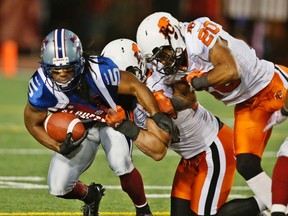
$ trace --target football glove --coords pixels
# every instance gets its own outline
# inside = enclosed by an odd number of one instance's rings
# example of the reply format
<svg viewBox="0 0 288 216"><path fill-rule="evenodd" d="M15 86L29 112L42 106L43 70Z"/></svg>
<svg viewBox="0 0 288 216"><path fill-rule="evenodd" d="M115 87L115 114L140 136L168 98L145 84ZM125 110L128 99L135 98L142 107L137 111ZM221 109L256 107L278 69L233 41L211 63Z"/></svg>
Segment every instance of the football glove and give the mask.
<svg viewBox="0 0 288 216"><path fill-rule="evenodd" d="M122 123L117 125L114 129L120 132L134 141L136 140L140 132L140 128L136 126L137 125L133 122L129 120L126 119L122 121Z"/></svg>
<svg viewBox="0 0 288 216"><path fill-rule="evenodd" d="M116 111L113 109L112 108L108 109L108 114L106 114L105 119L107 124L112 127L115 127L120 124L127 118L126 115L125 111L121 106L117 105L116 108L117 109Z"/></svg>
<svg viewBox="0 0 288 216"><path fill-rule="evenodd" d="M171 99L165 96L164 94L164 90L160 90L160 91L153 92L153 94L155 98L159 108L161 112L162 112L166 113L170 115L174 118L176 118L176 114L173 106L171 102Z"/></svg>
<svg viewBox="0 0 288 216"><path fill-rule="evenodd" d="M284 113L281 108L280 110L275 111L271 116L263 131L265 132L274 126L274 125L279 124L286 120L288 116L284 115Z"/></svg>
<svg viewBox="0 0 288 216"><path fill-rule="evenodd" d="M162 112L158 112L151 117L157 125L159 127L165 131L171 134L172 138L172 142L179 142L179 130L177 126L174 123L170 117L166 114Z"/></svg>
<svg viewBox="0 0 288 216"><path fill-rule="evenodd" d="M69 156L70 153L79 147L85 138L87 137L88 131L85 131L84 135L78 140L74 142L72 138L72 132L67 133L66 140L62 143L61 143L60 147L60 151L59 153L66 157Z"/></svg>
<svg viewBox="0 0 288 216"><path fill-rule="evenodd" d="M204 73L199 70L195 70L191 71L187 76L186 74L185 78L188 84L189 83L190 84L193 78L198 77L200 77L204 75L206 73Z"/></svg>
<svg viewBox="0 0 288 216"><path fill-rule="evenodd" d="M196 90L199 91L199 90L203 90L209 87L209 82L208 84L207 76L204 75L207 73L197 70L193 70L195 71L190 72L185 78L188 83Z"/></svg>

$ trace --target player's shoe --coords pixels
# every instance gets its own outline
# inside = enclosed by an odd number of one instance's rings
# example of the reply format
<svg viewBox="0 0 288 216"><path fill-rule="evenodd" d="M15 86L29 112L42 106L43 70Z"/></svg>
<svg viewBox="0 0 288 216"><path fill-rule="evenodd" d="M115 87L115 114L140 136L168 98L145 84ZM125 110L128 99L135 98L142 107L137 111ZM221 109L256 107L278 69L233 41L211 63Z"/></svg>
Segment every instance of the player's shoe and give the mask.
<svg viewBox="0 0 288 216"><path fill-rule="evenodd" d="M93 202L89 204L85 204L81 209L83 213L83 216L98 216L99 214L99 208L100 202L102 198L105 194L105 188L103 185L94 183L91 183L88 187L88 189L90 192L91 190L94 195L94 200Z"/></svg>
<svg viewBox="0 0 288 216"><path fill-rule="evenodd" d="M151 213L147 214L143 213L145 214L140 213L136 213L136 216L153 216L153 214Z"/></svg>
<svg viewBox="0 0 288 216"><path fill-rule="evenodd" d="M136 216L153 216L153 215L150 210L150 208L148 204L146 204L146 205L140 208L136 207Z"/></svg>
<svg viewBox="0 0 288 216"><path fill-rule="evenodd" d="M266 210L265 210L261 212L257 215L260 216L271 216L271 215L270 211Z"/></svg>

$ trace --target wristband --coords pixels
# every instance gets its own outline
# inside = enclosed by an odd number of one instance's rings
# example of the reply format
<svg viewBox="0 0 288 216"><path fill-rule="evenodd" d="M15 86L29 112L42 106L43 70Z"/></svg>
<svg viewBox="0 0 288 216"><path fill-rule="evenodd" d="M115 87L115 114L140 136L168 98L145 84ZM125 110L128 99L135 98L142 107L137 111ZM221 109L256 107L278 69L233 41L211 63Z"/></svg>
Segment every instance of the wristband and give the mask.
<svg viewBox="0 0 288 216"><path fill-rule="evenodd" d="M134 141L136 140L140 132L140 128L135 125L136 124L129 120L124 120L119 126L115 127L115 131L116 130L120 132Z"/></svg>
<svg viewBox="0 0 288 216"><path fill-rule="evenodd" d="M195 77L191 80L191 84L195 90L200 91L198 90L203 90L204 88L208 88L210 86L208 82L208 78L207 75L206 75L199 77Z"/></svg>
<svg viewBox="0 0 288 216"><path fill-rule="evenodd" d="M281 109L281 114L285 116L288 116L288 110L284 105Z"/></svg>

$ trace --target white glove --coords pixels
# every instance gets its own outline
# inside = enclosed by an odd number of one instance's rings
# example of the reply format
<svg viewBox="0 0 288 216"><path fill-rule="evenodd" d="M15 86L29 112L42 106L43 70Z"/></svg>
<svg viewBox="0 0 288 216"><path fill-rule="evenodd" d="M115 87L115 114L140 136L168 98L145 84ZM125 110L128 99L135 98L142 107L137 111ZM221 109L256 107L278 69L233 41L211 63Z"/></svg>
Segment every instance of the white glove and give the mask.
<svg viewBox="0 0 288 216"><path fill-rule="evenodd" d="M287 116L284 116L281 112L281 110L277 110L279 111L275 111L271 116L268 122L263 131L265 132L274 126L274 125L279 124L287 119Z"/></svg>

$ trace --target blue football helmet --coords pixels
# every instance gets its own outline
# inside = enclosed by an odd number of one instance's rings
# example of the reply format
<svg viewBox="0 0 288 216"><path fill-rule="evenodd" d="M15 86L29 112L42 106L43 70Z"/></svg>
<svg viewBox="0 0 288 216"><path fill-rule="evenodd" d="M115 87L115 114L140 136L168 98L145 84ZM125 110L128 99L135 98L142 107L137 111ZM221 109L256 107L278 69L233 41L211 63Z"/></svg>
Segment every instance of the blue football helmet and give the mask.
<svg viewBox="0 0 288 216"><path fill-rule="evenodd" d="M79 38L76 34L69 30L60 28L53 31L46 36L43 40L41 47L41 57L42 61L40 63L43 70L45 74L52 82L52 86L54 90L60 91L64 92L69 91L75 88L79 85L80 81L80 74L82 74L84 70L84 63L85 61L82 55L83 51L81 42ZM69 81L64 83L58 82L54 80L52 74L51 69L56 69L56 70L68 68L71 69L71 67L74 67L74 75Z"/></svg>

